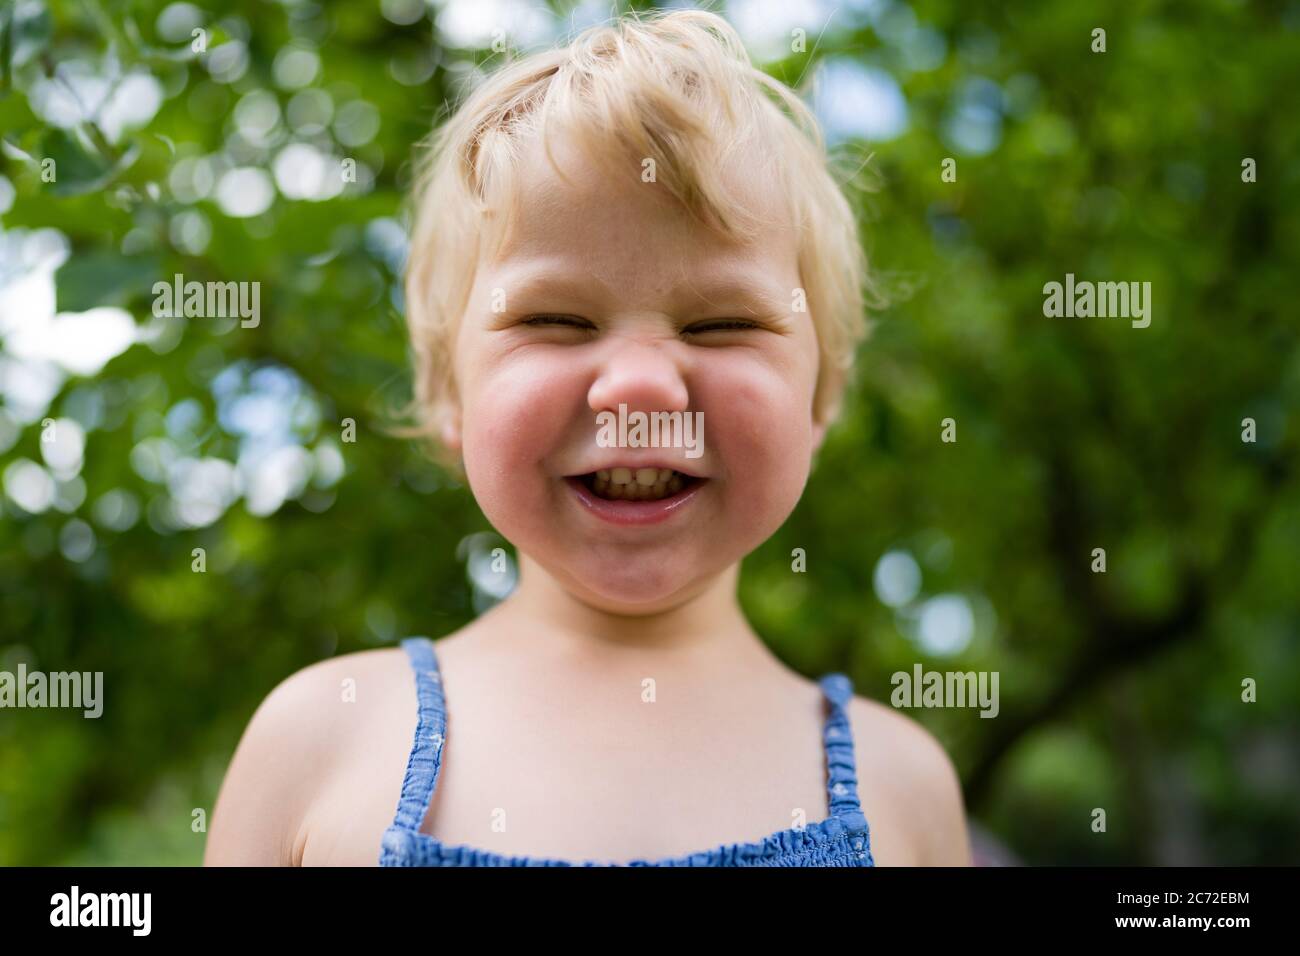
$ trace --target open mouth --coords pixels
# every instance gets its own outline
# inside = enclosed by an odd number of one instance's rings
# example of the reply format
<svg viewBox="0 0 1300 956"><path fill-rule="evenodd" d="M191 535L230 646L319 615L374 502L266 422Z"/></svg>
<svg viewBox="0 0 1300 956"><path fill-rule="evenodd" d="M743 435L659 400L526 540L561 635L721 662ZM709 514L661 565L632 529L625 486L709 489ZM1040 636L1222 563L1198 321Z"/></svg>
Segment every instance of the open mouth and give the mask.
<svg viewBox="0 0 1300 956"><path fill-rule="evenodd" d="M666 468L637 468L617 467L577 476L578 480L596 497L607 500L640 501L659 501L674 497L685 492L704 479Z"/></svg>

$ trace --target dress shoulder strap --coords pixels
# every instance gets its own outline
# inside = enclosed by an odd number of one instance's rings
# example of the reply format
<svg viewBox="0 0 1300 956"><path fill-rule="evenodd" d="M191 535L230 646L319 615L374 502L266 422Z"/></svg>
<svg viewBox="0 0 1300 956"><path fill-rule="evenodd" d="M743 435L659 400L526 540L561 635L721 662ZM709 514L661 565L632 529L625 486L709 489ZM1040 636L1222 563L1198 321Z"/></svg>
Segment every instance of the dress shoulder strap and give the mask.
<svg viewBox="0 0 1300 956"><path fill-rule="evenodd" d="M861 807L857 790L857 774L852 730L847 708L853 696L853 686L846 674L835 672L824 675L818 682L827 700L829 710L823 734L828 770L828 793L831 816L840 818L849 826L864 826L866 821Z"/></svg>
<svg viewBox="0 0 1300 956"><path fill-rule="evenodd" d="M446 712L441 678L432 641L428 637L419 636L405 638L401 644L415 673L418 708L418 718L414 741L409 757L394 823L394 827L414 832L419 830L432 799L441 762L446 730Z"/></svg>

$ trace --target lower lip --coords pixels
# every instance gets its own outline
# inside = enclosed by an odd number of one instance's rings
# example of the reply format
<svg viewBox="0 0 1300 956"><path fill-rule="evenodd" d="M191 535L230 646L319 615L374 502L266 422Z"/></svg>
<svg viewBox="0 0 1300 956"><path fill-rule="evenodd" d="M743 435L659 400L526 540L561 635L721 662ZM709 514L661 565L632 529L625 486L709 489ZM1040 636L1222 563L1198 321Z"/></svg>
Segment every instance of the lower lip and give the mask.
<svg viewBox="0 0 1300 956"><path fill-rule="evenodd" d="M573 491L581 504L591 513L602 520L616 525L629 526L650 525L665 521L683 510L686 505L695 499L700 491L707 483L706 479L698 480L685 490L667 498L653 501L632 501L603 499L591 492L580 478L564 478L565 482Z"/></svg>

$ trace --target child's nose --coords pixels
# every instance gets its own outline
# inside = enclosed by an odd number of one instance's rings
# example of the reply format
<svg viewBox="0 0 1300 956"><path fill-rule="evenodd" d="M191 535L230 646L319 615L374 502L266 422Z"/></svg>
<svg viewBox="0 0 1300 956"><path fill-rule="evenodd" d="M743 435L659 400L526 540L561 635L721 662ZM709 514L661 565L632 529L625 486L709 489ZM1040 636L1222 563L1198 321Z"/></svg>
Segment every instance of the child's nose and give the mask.
<svg viewBox="0 0 1300 956"><path fill-rule="evenodd" d="M619 404L626 404L629 411L686 411L689 403L688 390L677 364L667 355L651 343L623 343L616 354L606 361L589 391L589 404L594 412L617 411Z"/></svg>

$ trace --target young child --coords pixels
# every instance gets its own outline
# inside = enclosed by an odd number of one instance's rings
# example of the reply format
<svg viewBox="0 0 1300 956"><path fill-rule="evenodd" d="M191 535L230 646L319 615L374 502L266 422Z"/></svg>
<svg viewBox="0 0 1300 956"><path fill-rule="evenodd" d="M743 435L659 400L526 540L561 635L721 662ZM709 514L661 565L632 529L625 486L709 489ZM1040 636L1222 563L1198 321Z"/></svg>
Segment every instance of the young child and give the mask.
<svg viewBox="0 0 1300 956"><path fill-rule="evenodd" d="M809 680L778 661L744 618L736 597L740 560L776 531L797 504L862 337L865 265L852 212L830 173L817 123L796 95L752 66L733 28L711 12L675 11L589 29L568 47L526 57L486 79L439 132L419 190L406 287L422 426L464 476L488 520L519 551L520 585L507 599L453 635L323 660L286 679L262 702L239 744L216 804L206 864L872 866L970 863L959 781L945 752L916 722L854 693L844 674ZM639 412L703 423L695 447L611 446L601 412L632 418ZM340 686L355 680L355 702L341 702Z"/></svg>

